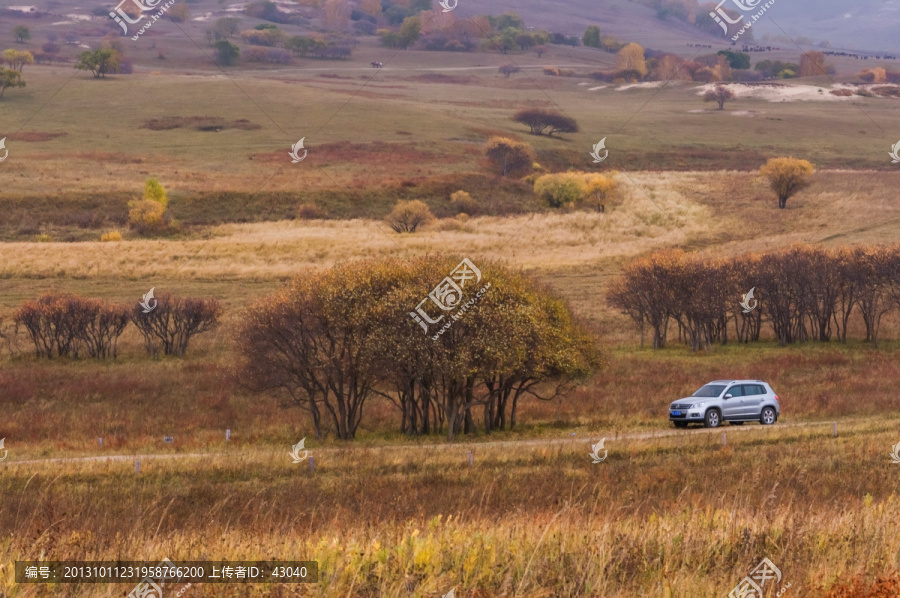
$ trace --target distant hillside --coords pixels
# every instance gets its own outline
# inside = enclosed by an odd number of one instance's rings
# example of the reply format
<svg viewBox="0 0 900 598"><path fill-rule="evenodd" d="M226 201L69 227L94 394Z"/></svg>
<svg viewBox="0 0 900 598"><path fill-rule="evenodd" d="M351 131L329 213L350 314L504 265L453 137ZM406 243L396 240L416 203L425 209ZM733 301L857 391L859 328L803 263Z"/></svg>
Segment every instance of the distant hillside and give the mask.
<svg viewBox="0 0 900 598"><path fill-rule="evenodd" d="M648 47L664 49L683 46L687 43L731 43L723 36L711 35L689 24L671 17L665 20L658 18L656 9L651 7L659 0L641 0L641 4L628 0L550 0L492 0L489 5L477 4L470 8L459 2L461 13L484 13L488 5L492 14L516 10L531 26L580 35L589 24L598 24L603 32L639 42ZM828 40L834 47L860 50L900 52L900 36L895 35L900 23L900 0L776 0L762 21L754 25L757 41L765 34L811 39L816 43ZM729 0L723 7L734 7Z"/></svg>

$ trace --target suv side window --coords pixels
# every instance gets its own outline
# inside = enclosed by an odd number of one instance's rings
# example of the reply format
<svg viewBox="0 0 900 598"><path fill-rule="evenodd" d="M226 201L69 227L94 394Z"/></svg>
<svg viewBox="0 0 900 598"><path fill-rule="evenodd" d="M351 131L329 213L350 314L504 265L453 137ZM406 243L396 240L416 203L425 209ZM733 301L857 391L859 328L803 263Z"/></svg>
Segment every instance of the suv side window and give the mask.
<svg viewBox="0 0 900 598"><path fill-rule="evenodd" d="M764 387L760 385L752 385L752 389L755 391L751 394L760 396L766 394Z"/></svg>
<svg viewBox="0 0 900 598"><path fill-rule="evenodd" d="M736 385L731 387L731 388L727 390L726 394L731 394L733 398L741 397L745 396L744 390L741 385Z"/></svg>

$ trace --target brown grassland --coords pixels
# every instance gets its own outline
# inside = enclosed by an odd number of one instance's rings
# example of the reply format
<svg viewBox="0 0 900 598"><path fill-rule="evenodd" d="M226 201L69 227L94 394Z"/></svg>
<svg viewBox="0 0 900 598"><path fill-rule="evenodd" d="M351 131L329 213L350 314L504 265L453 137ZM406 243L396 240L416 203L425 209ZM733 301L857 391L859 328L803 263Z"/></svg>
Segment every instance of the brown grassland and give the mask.
<svg viewBox="0 0 900 598"><path fill-rule="evenodd" d="M900 174L890 169L880 123L896 119L897 103L885 97L811 103L738 100L720 115L703 108L696 87L589 91L596 81L539 75L555 62L587 71L613 59L561 48L507 81L495 73L507 56L478 55L486 65L472 67L465 56L400 51L382 73L366 67L385 53L370 44L342 65L205 74L176 63L98 82L65 66L27 68L28 86L4 96L2 122L28 122L27 129L9 135L0 193L0 431L10 458L0 463L0 598L123 596L127 586L15 584L15 560L132 560L271 559L319 561L320 581L307 585L193 585L187 596L439 597L456 587L456 597L708 597L725 595L765 556L780 566L790 597L871 598L900 595L900 468L888 457L900 424L900 317L887 317L877 351L862 341L862 322L853 319L849 342L778 347L771 338L746 346L730 344L694 354L677 342L659 352L642 347L631 321L608 307L605 294L624 263L662 249L678 248L715 258L806 243L825 246L898 243ZM524 402L516 428L444 443L442 437L408 438L398 434L399 414L387 400L371 400L355 443L318 439L300 410L282 408L270 395L249 393L236 375L233 331L243 308L304 272L355 259L439 254L503 260L551 288L599 338L608 366L560 400ZM219 329L197 338L183 358L149 359L133 327L124 333L117 360L38 360L13 321L15 308L45 291L62 291L134 304L150 287L183 295L214 297L226 307ZM494 134L532 143L542 172L590 168L587 149L606 134L612 157L599 170L618 170L615 205L605 213L551 210L536 198L528 181L498 178L487 170L480 148ZM714 378L759 378L773 384L784 410L778 425L672 432L666 419L666 405ZM766 158L779 155L809 158L818 168L813 184L780 209L756 171ZM177 222L167 234L143 236L127 229L128 200L138 197L147 177L157 177L170 193L169 213ZM562 106L583 125L581 133L561 138L531 137L509 117L517 108ZM415 234L396 235L382 219L400 199L423 199L438 218ZM467 190L480 205L481 214L457 215L449 195ZM305 436L316 468L291 464L288 449ZM305 134L311 154L302 164L291 165L286 151ZM606 438L606 461L592 465L588 446ZM300 206L315 205L318 219L304 219ZM113 229L123 232L123 241L100 242ZM32 122L33 106L54 102Z"/></svg>

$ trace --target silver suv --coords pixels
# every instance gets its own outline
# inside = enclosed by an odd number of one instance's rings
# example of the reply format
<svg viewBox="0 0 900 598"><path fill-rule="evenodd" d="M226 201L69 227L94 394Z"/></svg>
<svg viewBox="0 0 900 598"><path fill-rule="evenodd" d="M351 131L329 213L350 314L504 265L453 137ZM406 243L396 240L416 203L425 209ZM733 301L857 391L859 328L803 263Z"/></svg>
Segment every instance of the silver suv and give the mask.
<svg viewBox="0 0 900 598"><path fill-rule="evenodd" d="M747 421L757 421L765 425L775 424L780 414L779 398L768 383L758 380L717 380L709 383L697 390L691 397L680 399L672 403L669 408L669 418L676 427L684 428L690 423L703 423L705 427L716 428L725 420L734 425L740 425Z"/></svg>

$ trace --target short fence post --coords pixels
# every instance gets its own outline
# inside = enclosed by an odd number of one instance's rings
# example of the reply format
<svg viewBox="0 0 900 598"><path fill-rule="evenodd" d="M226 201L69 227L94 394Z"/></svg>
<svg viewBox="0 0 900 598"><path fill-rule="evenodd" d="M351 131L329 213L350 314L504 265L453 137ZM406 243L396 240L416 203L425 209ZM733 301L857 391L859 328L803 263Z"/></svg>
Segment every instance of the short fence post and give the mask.
<svg viewBox="0 0 900 598"><path fill-rule="evenodd" d="M230 429L226 429L226 442L229 442L231 438L231 431Z"/></svg>
<svg viewBox="0 0 900 598"><path fill-rule="evenodd" d="M103 439L102 437L98 437L98 444L101 448L103 445Z"/></svg>
<svg viewBox="0 0 900 598"><path fill-rule="evenodd" d="M140 459L136 459L135 462L135 472L136 474L140 474L141 463Z"/></svg>
<svg viewBox="0 0 900 598"><path fill-rule="evenodd" d="M833 436L836 437L837 437L838 433L837 432L837 422L833 422Z"/></svg>
<svg viewBox="0 0 900 598"><path fill-rule="evenodd" d="M727 433L723 432L722 435L722 446L727 446Z"/></svg>
<svg viewBox="0 0 900 598"><path fill-rule="evenodd" d="M314 458L315 457L311 456L309 458L309 466L310 472L314 472L315 465L314 464Z"/></svg>
<svg viewBox="0 0 900 598"><path fill-rule="evenodd" d="M474 462L474 458L473 451L469 449L467 457L469 466L473 466Z"/></svg>

